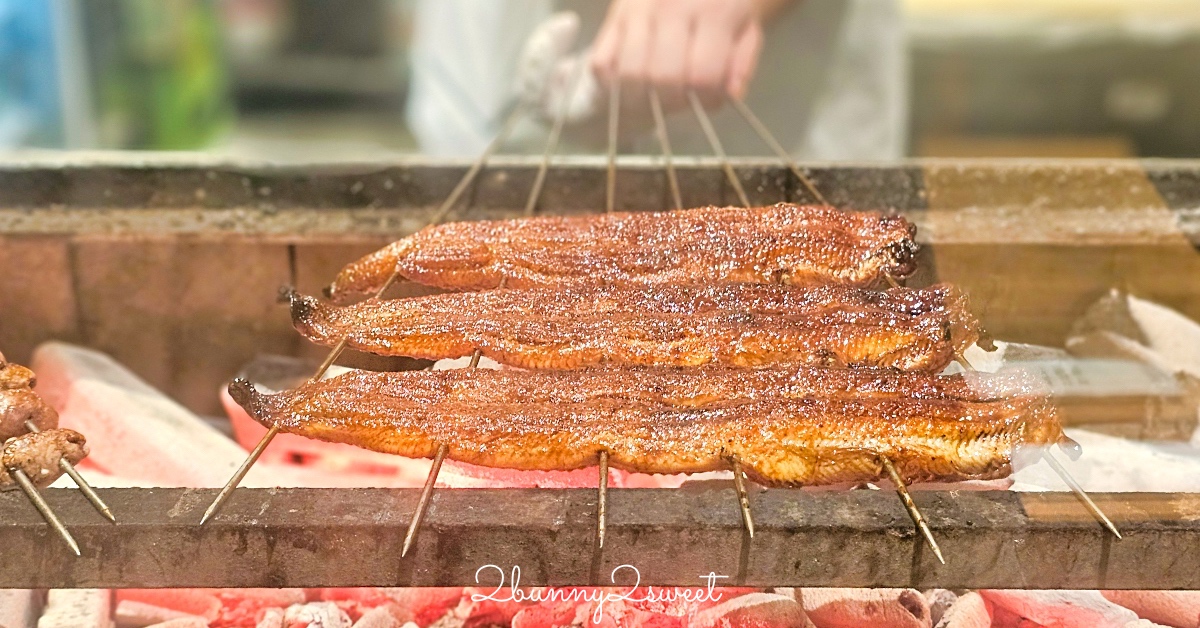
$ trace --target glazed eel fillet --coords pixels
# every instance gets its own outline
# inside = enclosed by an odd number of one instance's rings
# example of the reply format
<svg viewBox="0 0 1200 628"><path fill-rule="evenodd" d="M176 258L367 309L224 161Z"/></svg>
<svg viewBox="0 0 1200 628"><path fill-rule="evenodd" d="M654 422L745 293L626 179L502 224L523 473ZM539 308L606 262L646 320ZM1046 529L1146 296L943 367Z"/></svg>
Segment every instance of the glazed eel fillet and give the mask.
<svg viewBox="0 0 1200 628"><path fill-rule="evenodd" d="M610 465L629 471L651 473L692 473L729 468L729 458L736 455L751 478L766 486L806 486L875 481L885 477L879 457L886 454L909 481L952 481L999 478L1010 474L1018 448L1047 446L1064 439L1054 409L1039 388L1021 375L934 376L881 369L833 369L805 367L671 369L654 367L546 372L473 370L382 373L354 372L273 395L260 394L244 379L230 384L230 394L260 423L304 436L414 458L429 458L445 443L450 459L479 465L522 470L571 470L597 465L599 452L608 451Z"/></svg>
<svg viewBox="0 0 1200 628"><path fill-rule="evenodd" d="M694 366L710 363L750 366L789 362L836 366L885 366L908 370L939 371L978 337L978 324L969 312L966 297L955 288L943 285L925 289L896 288L884 291L838 286L794 287L766 284L719 284L708 286L658 286L650 287L577 285L559 288L508 289L466 293L448 293L398 300L370 300L346 307L331 306L312 298L291 294L292 323L309 340L330 346L346 336L350 347L372 353L434 359L468 356L475 348L500 363L523 368L578 368L603 364Z"/></svg>
<svg viewBox="0 0 1200 628"><path fill-rule="evenodd" d="M325 293L340 303L353 294L375 293L396 270L407 280L456 291L493 289L503 284L511 288L555 286L578 282L654 284L674 283L703 284L722 282L782 283L799 285L836 284L865 287L879 283L885 273L895 278L905 277L915 269L915 227L902 217L783 203L761 208L708 207L687 210L450 223L431 226L346 266Z"/></svg>

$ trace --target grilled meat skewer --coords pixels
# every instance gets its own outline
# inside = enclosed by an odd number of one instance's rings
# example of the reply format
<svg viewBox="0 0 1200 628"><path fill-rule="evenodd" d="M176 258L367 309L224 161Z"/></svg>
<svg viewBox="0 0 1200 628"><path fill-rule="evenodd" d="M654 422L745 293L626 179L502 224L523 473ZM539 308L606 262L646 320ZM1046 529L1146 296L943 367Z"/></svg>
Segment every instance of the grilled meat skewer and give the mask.
<svg viewBox="0 0 1200 628"><path fill-rule="evenodd" d="M36 378L32 370L21 365L6 362L0 353L0 443L7 439L24 434L28 431L26 421L32 422L40 431L57 428L59 419L57 412L31 389L36 385Z"/></svg>
<svg viewBox="0 0 1200 628"><path fill-rule="evenodd" d="M511 288L564 285L577 282L699 285L724 282L780 283L799 285L836 284L866 287L881 282L885 273L895 278L905 277L915 269L915 227L902 217L863 212L849 212L826 206L804 206L784 203L762 208L704 208L666 212L617 213L569 217L542 217L500 221L472 221L431 226L344 267L326 293L336 300L377 291L396 270L407 280L451 290L483 290L505 285Z"/></svg>
<svg viewBox="0 0 1200 628"><path fill-rule="evenodd" d="M578 368L603 364L694 366L709 363L749 366L789 362L836 366L885 366L908 370L939 371L978 337L977 324L962 293L947 285L923 289L896 288L884 292L839 286L794 287L760 284L723 284L711 286L584 286L442 294L388 301L373 300L341 308L291 294L292 323L307 339L330 346L347 337L349 347L372 353L434 359L459 357L475 350L501 363L524 368Z"/></svg>
<svg viewBox="0 0 1200 628"><path fill-rule="evenodd" d="M727 468L730 457L738 458L751 479L768 486L793 486L875 481L886 477L879 456L887 456L909 481L952 481L1003 477L1010 472L1014 453L1021 446L1047 446L1063 437L1053 407L1040 395L1020 394L984 401L965 401L949 398L909 398L901 394L863 397L829 394L791 397L745 389L741 396L692 404L671 403L632 395L586 397L572 404L560 401L489 402L490 389L508 387L516 391L552 374L533 372L514 374L474 371L469 379L495 380L479 387L484 393L433 404L410 391L445 386L452 391L464 376L425 371L408 373L352 373L273 395L259 394L248 381L238 380L229 386L231 395L260 423L292 433L409 457L433 457L439 445L448 445L450 459L487 466L526 470L570 470L596 465L601 451L608 452L609 465L630 471L653 473L693 473ZM821 368L806 373L820 392ZM907 386L936 391L939 385L909 381ZM870 371L849 377L867 379L878 372ZM589 390L587 383L580 381L574 390ZM902 377L935 379L923 375L907 374Z"/></svg>
<svg viewBox="0 0 1200 628"><path fill-rule="evenodd" d="M19 487L8 469L21 469L37 487L43 487L52 483L64 473L60 460L65 460L75 465L88 455L88 448L84 436L73 430L65 429L50 429L36 433L28 433L8 439L4 444L0 469L0 490L11 490Z"/></svg>

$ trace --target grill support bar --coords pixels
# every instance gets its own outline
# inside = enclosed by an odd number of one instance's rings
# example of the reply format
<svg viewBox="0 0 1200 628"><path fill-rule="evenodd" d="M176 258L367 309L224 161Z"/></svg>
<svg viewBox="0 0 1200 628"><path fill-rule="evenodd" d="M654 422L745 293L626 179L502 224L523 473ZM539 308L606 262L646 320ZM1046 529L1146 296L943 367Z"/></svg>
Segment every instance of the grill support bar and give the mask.
<svg viewBox="0 0 1200 628"><path fill-rule="evenodd" d="M699 585L700 574L728 575L722 583L770 586L861 586L973 588L1074 588L1200 589L1200 494L1093 494L1126 536L1119 543L1066 493L1019 494L1010 492L922 491L922 508L948 557L948 565L939 565L891 491L807 492L777 489L750 494L757 530L747 547L732 483L721 481L676 490L610 489L606 541L598 560L600 575L626 562L638 568L644 585ZM590 583L596 507L595 489L552 490L540 489L446 490L436 492L414 549L402 560L401 547L421 491L374 489L243 489L204 527L194 525L216 489L99 489L120 523L109 523L69 489L50 489L45 496L78 540L84 557L75 558L17 492L0 493L1 588L222 586L245 587L320 586L447 586L472 584L479 566L521 567L522 585L577 585Z"/></svg>

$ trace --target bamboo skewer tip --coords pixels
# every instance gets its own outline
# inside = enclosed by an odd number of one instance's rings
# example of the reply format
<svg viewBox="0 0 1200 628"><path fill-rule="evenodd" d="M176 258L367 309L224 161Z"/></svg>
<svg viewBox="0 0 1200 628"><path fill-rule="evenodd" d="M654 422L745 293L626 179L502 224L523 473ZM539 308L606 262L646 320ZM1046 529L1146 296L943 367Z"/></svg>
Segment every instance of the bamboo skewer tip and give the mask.
<svg viewBox="0 0 1200 628"><path fill-rule="evenodd" d="M599 454L599 478L597 498L597 546L602 549L604 545L606 530L607 508L608 468L608 459L609 455L606 450L602 450Z"/></svg>
<svg viewBox="0 0 1200 628"><path fill-rule="evenodd" d="M1091 498L1078 482L1057 460L1048 449L1044 449L1042 453L1043 457L1054 471L1068 486L1074 494L1084 505L1091 515L1119 540L1123 538L1120 532L1108 517Z"/></svg>
<svg viewBox="0 0 1200 628"><path fill-rule="evenodd" d="M421 523L428 509L436 482L442 464L448 453L448 446L444 444L439 444L419 500L416 510L407 530L402 550L401 558L405 558L414 541Z"/></svg>
<svg viewBox="0 0 1200 628"><path fill-rule="evenodd" d="M44 519L58 535L68 546L76 557L81 557L81 552L77 542L54 512L28 476L19 468L9 468L9 473L17 482L19 486Z"/></svg>
<svg viewBox="0 0 1200 628"><path fill-rule="evenodd" d="M232 494L237 487L273 439L280 431L278 426L272 425L236 471L204 513L199 524L203 525L212 518Z"/></svg>
<svg viewBox="0 0 1200 628"><path fill-rule="evenodd" d="M719 160L723 171L738 197L743 207L750 207L750 203L741 182L729 161L728 157L712 123L708 115L694 90L687 90L687 96L694 114L715 155Z"/></svg>
<svg viewBox="0 0 1200 628"><path fill-rule="evenodd" d="M913 501L906 484L889 458L884 455L879 455L880 461L891 479L905 507L914 523L941 564L946 565L945 558L924 517Z"/></svg>
<svg viewBox="0 0 1200 628"><path fill-rule="evenodd" d="M748 534L749 538L753 539L755 533L753 520L749 505L748 493L746 488L744 474L741 462L736 456L731 456L730 460L732 467L735 490L739 501L739 506L744 526Z"/></svg>
<svg viewBox="0 0 1200 628"><path fill-rule="evenodd" d="M95 491L94 489L69 461L60 458L59 466L76 484L85 497L93 506L101 514L112 523L116 523L116 519L111 509ZM30 420L26 420L24 424L28 432L36 434L41 430Z"/></svg>

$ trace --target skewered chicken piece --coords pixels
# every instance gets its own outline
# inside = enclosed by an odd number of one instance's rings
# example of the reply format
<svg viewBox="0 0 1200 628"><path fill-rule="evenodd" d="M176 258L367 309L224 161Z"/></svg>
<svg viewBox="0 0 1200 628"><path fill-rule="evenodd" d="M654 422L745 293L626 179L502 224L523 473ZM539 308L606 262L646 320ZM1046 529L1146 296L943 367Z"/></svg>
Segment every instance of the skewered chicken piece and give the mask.
<svg viewBox="0 0 1200 628"><path fill-rule="evenodd" d="M613 370L566 373L471 371L468 375L449 372L351 373L270 396L258 393L249 382L237 380L230 385L230 393L262 425L329 442L347 443L381 452L419 458L434 456L440 444L448 446L448 458L479 465L523 470L572 470L597 464L600 452L607 452L610 465L636 473L693 473L728 468L728 460L736 456L752 479L770 487L877 481L886 477L880 456L887 456L909 482L993 479L1009 474L1017 447L1052 445L1063 437L1054 410L1045 397L1019 389L997 398L992 395L1003 386L974 399L966 379L878 371L797 370L794 380L800 388L792 398L767 385L775 372L757 382L751 370L744 375L699 369L673 372L666 379L692 378L693 393L714 382L714 390L733 391L736 396L704 400L686 396L657 398L645 389L660 369L631 370L629 383L622 387ZM849 395L850 390L890 390L883 394ZM925 391L928 398L910 398L912 389ZM988 376L976 376L988 391Z"/></svg>
<svg viewBox="0 0 1200 628"><path fill-rule="evenodd" d="M37 384L33 370L17 364L6 362L0 353L0 442L27 432L26 422L31 421L40 431L58 427L58 413L31 389Z"/></svg>
<svg viewBox="0 0 1200 628"><path fill-rule="evenodd" d="M30 421L41 431L53 429L58 426L59 418L58 413L35 392L28 388L24 389L0 390L0 441L29 432L25 422Z"/></svg>
<svg viewBox="0 0 1200 628"><path fill-rule="evenodd" d="M3 447L2 462L0 466L0 490L17 489L18 484L7 469L18 469L24 472L36 486L43 487L52 483L64 473L60 460L65 460L75 465L89 454L84 436L73 430L65 429L50 429L36 433L28 433L6 440Z"/></svg>
<svg viewBox="0 0 1200 628"><path fill-rule="evenodd" d="M36 378L33 371L24 366L4 361L2 355L0 355L0 390L9 390L33 388L36 384Z"/></svg>
<svg viewBox="0 0 1200 628"><path fill-rule="evenodd" d="M849 212L826 206L804 206L784 203L762 208L704 208L666 212L617 213L569 217L541 217L502 221L474 221L431 226L344 267L326 293L336 300L377 291L397 269L404 279L451 290L483 290L505 285L511 288L564 285L576 282L699 285L726 282L779 283L798 285L835 284L865 287L881 282L885 273L895 278L905 277L915 269L915 227L902 217L863 212Z"/></svg>
<svg viewBox="0 0 1200 628"><path fill-rule="evenodd" d="M970 315L965 295L950 286L879 291L837 286L797 287L757 284L724 284L712 286L584 286L444 294L390 301L369 301L341 308L291 294L292 321L305 338L330 346L347 337L349 347L378 354L437 359L469 355L473 350L504 364L526 368L578 368L606 363L689 366L714 363L748 366L790 362L835 366L888 366L908 370L939 371L978 337L977 321Z"/></svg>

